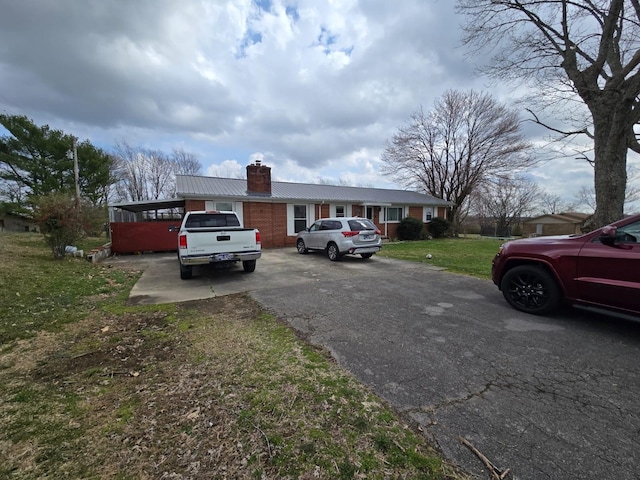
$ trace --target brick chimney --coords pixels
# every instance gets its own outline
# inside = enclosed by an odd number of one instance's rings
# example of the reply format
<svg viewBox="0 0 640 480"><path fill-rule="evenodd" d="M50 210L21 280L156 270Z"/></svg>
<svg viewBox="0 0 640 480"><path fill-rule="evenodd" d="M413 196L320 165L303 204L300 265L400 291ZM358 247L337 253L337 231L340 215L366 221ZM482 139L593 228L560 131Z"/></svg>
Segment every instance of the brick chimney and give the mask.
<svg viewBox="0 0 640 480"><path fill-rule="evenodd" d="M255 163L251 164L246 167L247 177L247 190L249 194L256 194L271 195L271 168L267 166L263 166L260 160L256 160Z"/></svg>

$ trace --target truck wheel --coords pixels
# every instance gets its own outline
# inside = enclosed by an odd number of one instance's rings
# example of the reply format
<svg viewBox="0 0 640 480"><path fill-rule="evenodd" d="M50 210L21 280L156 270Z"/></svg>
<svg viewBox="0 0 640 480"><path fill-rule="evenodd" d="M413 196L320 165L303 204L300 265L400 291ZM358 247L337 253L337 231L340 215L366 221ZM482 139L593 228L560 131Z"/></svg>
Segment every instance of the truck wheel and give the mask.
<svg viewBox="0 0 640 480"><path fill-rule="evenodd" d="M192 266L188 266L182 265L180 262L180 278L184 280L192 278Z"/></svg>
<svg viewBox="0 0 640 480"><path fill-rule="evenodd" d="M298 239L296 244L297 250L299 254L304 254L308 253L308 250L305 245L304 240L300 239Z"/></svg>
<svg viewBox="0 0 640 480"><path fill-rule="evenodd" d="M242 262L244 271L248 273L254 272L256 267L256 260L247 260L249 261L244 261Z"/></svg>
<svg viewBox="0 0 640 480"><path fill-rule="evenodd" d="M336 244L334 243L329 243L327 247L327 252L328 258L332 261L338 261L340 258L340 253L338 248Z"/></svg>
<svg viewBox="0 0 640 480"><path fill-rule="evenodd" d="M512 268L505 274L501 283L501 289L507 302L516 309L526 313L540 315L549 313L558 307L561 299L561 293L557 283L551 274L541 267L533 265L523 265Z"/></svg>

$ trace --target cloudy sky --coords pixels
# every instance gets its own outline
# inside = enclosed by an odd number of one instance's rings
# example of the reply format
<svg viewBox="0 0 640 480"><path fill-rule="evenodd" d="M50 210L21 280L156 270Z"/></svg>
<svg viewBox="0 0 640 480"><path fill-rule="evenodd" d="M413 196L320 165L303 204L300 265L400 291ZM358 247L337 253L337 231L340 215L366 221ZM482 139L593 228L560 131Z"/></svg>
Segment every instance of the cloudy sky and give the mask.
<svg viewBox="0 0 640 480"><path fill-rule="evenodd" d="M421 105L427 111L446 89L487 91L500 101L512 102L511 90L474 75L474 65L460 45L460 18L454 12L453 0L180 0L55 0L0 0L0 112L29 116L37 125L48 124L110 151L117 142L169 152L175 147L197 155L207 175L230 177L242 176L246 165L258 158L271 167L275 180L311 183L325 181L386 188L401 188L379 173L383 146ZM549 193L570 199L583 186L592 186L592 173L587 163L559 158L531 172ZM542 144L548 133L530 125L525 129L533 142Z"/></svg>

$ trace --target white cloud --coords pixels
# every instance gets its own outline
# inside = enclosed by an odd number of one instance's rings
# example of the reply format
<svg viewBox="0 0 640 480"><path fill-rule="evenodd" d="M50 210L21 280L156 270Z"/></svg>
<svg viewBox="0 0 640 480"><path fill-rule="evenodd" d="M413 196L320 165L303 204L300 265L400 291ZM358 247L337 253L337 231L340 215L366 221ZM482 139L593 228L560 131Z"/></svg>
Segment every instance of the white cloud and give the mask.
<svg viewBox="0 0 640 480"><path fill-rule="evenodd" d="M235 160L225 160L216 164L210 164L204 173L205 176L229 178L246 178L245 169L246 166Z"/></svg>
<svg viewBox="0 0 640 480"><path fill-rule="evenodd" d="M460 18L453 13L453 2L414 0L391 2L384 0L346 0L323 2L312 0L184 0L137 0L133 2L23 0L4 3L0 23L0 107L4 113L27 115L40 125L45 123L110 149L119 139L136 146L170 151L175 145L199 156L208 175L243 176L246 165L259 157L272 167L273 179L304 182L320 180L386 187L397 187L378 173L383 145L421 104L427 109L447 88L487 90L498 98L510 99L511 91L473 76L473 66L459 46ZM549 163L534 174L552 191L570 193L590 180L585 172L563 162ZM531 129L532 138L544 135Z"/></svg>

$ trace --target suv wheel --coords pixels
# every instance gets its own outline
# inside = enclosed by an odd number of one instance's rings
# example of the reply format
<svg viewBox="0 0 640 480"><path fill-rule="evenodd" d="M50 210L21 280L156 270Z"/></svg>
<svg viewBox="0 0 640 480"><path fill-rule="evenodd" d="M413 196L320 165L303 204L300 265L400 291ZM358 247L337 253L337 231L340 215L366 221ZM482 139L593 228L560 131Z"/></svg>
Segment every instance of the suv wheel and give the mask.
<svg viewBox="0 0 640 480"><path fill-rule="evenodd" d="M340 253L338 248L336 244L334 243L330 243L327 247L327 252L328 258L332 261L336 261L340 259Z"/></svg>
<svg viewBox="0 0 640 480"><path fill-rule="evenodd" d="M296 246L299 254L304 254L308 253L308 250L305 245L304 240L300 239L298 239Z"/></svg>
<svg viewBox="0 0 640 480"><path fill-rule="evenodd" d="M505 274L501 283L501 289L507 302L516 309L527 313L539 315L548 313L557 308L560 302L561 298L560 290L554 278L544 268L533 265L523 265L513 268Z"/></svg>

